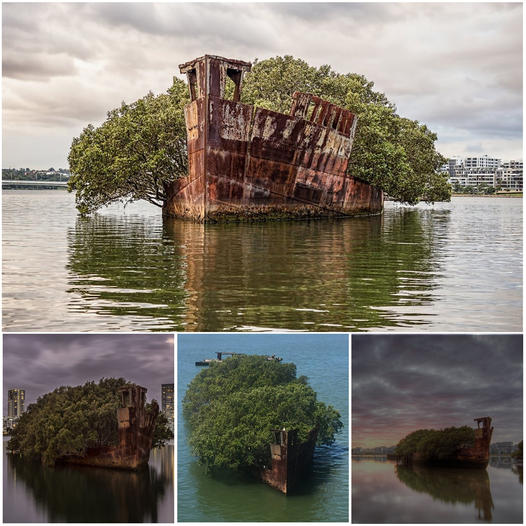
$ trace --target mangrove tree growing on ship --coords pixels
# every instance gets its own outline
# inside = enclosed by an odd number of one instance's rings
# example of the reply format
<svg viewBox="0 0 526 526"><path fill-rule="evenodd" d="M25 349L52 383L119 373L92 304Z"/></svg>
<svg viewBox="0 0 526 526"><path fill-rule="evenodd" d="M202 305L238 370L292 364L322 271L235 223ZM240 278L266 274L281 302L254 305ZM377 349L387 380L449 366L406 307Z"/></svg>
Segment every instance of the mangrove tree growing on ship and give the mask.
<svg viewBox="0 0 526 526"><path fill-rule="evenodd" d="M118 443L118 424L116 414L119 403L118 388L130 384L124 378L103 378L98 383L91 381L77 387L63 386L38 398L37 402L29 405L26 412L22 414L8 444L8 449L27 458L38 459L48 465L53 465L58 458L68 455L84 455L88 447L112 446ZM159 413L155 425L152 448L163 446L173 435L166 417L163 413ZM146 405L146 412L151 411L152 403Z"/></svg>
<svg viewBox="0 0 526 526"><path fill-rule="evenodd" d="M251 355L239 355L211 364L209 368L200 372L190 383L183 401L183 413L189 428L189 442L193 452L208 469L227 468L237 470L258 469L269 463L272 429L297 429L299 441L305 441L312 429L317 428L317 439L319 444L332 444L336 433L343 427L340 415L333 407L318 401L315 391L308 385L306 376L296 378L296 366L292 363L282 363L265 356Z"/></svg>
<svg viewBox="0 0 526 526"><path fill-rule="evenodd" d="M293 91L309 92L356 113L359 118L348 173L381 188L394 199L412 204L420 200L431 201L450 200L451 190L447 176L438 172L438 167L446 161L435 149L436 135L424 124L399 116L394 105L384 94L374 90L374 83L357 73L338 74L328 64L317 68L291 56L283 56L255 62L251 72L246 75L242 90L242 102L277 111L289 113ZM142 199L161 207L167 198L166 190L172 181L187 175L186 131L184 121L184 106L189 101L188 90L183 80L176 79L167 93L155 96L151 93L131 104L122 103L120 107L109 112L105 121L98 128L90 124L73 140L68 158L71 175L68 185L69 191L75 191L77 207L81 213L90 213L103 206L119 200L128 201ZM234 89L231 83L226 89Z"/></svg>
<svg viewBox="0 0 526 526"><path fill-rule="evenodd" d="M429 461L437 461L446 460L454 456L457 451L462 447L469 447L473 446L475 438L475 430L468 426L451 427L440 430L431 430L425 429L414 431L401 440L396 447L396 455L404 457L408 457L416 453L420 455L422 460Z"/></svg>

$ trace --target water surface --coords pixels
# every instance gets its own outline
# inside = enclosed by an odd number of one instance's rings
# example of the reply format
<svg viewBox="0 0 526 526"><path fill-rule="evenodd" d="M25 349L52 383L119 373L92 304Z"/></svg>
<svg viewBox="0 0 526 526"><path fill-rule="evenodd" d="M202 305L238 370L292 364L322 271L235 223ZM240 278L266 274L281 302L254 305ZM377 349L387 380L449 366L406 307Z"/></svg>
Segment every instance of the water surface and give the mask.
<svg viewBox="0 0 526 526"><path fill-rule="evenodd" d="M413 467L397 466L391 461L375 459L366 459L358 460L352 459L352 523L359 523L492 523L522 523L522 471L508 463L504 465L492 461L486 470L417 466Z"/></svg>
<svg viewBox="0 0 526 526"><path fill-rule="evenodd" d="M348 339L346 335L239 335L178 335L178 344L178 520L206 522L240 521L247 522L263 521L282 522L300 521L305 522L348 521L349 488L348 481ZM283 358L283 362L294 362L297 367L297 376L306 375L309 379L309 383L318 394L319 400L332 405L341 413L344 427L333 445L316 447L311 473L294 493L286 495L256 480L227 473L214 477L208 474L192 455L187 442L187 432L181 410L181 403L189 383L201 369L195 366L195 361L215 357L215 351L224 351L276 355Z"/></svg>
<svg viewBox="0 0 526 526"><path fill-rule="evenodd" d="M174 470L173 444L161 448L152 450L148 467L138 472L80 466L65 466L47 467L38 462L23 460L17 456L6 453L6 443L4 439L3 480L3 518L6 523L78 522L173 522L174 496L173 474Z"/></svg>
<svg viewBox="0 0 526 526"><path fill-rule="evenodd" d="M309 331L357 331L380 330L443 331L522 331L522 199L453 198L452 202L410 208L387 203L384 216L351 219L216 225L203 225L178 220L162 221L159 209L148 204L114 205L87 219L77 217L73 196L63 191L7 190L3 191L3 322L5 331L95 331L99 330L212 331L290 330Z"/></svg>

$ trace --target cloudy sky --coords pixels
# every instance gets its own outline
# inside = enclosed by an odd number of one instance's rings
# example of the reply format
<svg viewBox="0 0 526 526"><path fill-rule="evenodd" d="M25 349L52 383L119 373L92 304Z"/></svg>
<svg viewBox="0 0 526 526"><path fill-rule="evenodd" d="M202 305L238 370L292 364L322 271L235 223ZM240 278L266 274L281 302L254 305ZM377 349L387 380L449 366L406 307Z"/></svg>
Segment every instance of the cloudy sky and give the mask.
<svg viewBox="0 0 526 526"><path fill-rule="evenodd" d="M493 417L493 442L506 441L518 442L522 437L522 406L523 390L522 337L518 335L357 335L352 340L352 447L393 446L408 433L421 428L440 428L465 425L474 426L473 418L488 416Z"/></svg>
<svg viewBox="0 0 526 526"><path fill-rule="evenodd" d="M4 387L3 410L7 415L7 390L16 387L26 389L26 407L40 396L62 385L77 386L91 380L98 381L103 377L121 377L148 388L147 399L155 398L160 404L161 383L174 383L173 375L174 355L173 335L115 335L111 334L99 335L78 334L74 335L41 335L3 335L3 383Z"/></svg>
<svg viewBox="0 0 526 526"><path fill-rule="evenodd" d="M135 4L115 3L35 4L3 4L3 167L65 167L70 141L90 122L97 124L104 120L106 111L119 105L122 100L130 102L150 91L161 93L169 87L180 63L207 53L248 60L292 53L316 66L328 63L338 72L358 72L370 79L396 103L400 114L426 123L439 134L438 148L445 156L488 153L505 159L522 157L522 4L243 4Z"/></svg>

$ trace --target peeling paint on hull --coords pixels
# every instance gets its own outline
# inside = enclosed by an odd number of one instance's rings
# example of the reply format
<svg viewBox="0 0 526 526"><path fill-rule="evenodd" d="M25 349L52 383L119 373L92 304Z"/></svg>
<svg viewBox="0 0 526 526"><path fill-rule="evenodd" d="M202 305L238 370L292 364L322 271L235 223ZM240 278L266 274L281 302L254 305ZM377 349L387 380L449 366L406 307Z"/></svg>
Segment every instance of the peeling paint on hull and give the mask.
<svg viewBox="0 0 526 526"><path fill-rule="evenodd" d="M189 177L175 181L168 190L169 197L163 211L164 215L188 218L201 221L248 220L331 216L336 217L377 214L383 211L383 192L346 174L357 122L356 116L350 112L310 94L295 92L290 115L239 103L242 75L251 68L249 63L210 56L205 56L180 66L182 72L187 74L193 101L185 107L189 168ZM234 100L223 99L227 75L235 82Z"/></svg>

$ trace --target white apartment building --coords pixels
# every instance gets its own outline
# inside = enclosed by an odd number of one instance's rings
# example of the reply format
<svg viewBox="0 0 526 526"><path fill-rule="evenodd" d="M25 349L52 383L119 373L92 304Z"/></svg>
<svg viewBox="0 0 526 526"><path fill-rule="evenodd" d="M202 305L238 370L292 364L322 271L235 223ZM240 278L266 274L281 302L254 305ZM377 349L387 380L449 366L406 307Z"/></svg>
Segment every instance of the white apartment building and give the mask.
<svg viewBox="0 0 526 526"><path fill-rule="evenodd" d="M479 157L466 157L463 161L463 166L465 170L472 171L476 171L481 172L481 170L487 173L495 170L499 167L501 163L501 159L493 158L484 155Z"/></svg>
<svg viewBox="0 0 526 526"><path fill-rule="evenodd" d="M499 159L484 155L477 157L469 157L462 159L458 157L453 157L449 159L447 164L442 165L440 171L444 173L449 173L449 182L454 186L456 185L477 187L484 184L509 191L522 191L523 187L523 162L512 160L504 163Z"/></svg>
<svg viewBox="0 0 526 526"><path fill-rule="evenodd" d="M496 171L496 182L495 186L500 186L503 190L516 191L522 191L523 187L523 162L512 160L502 164Z"/></svg>

